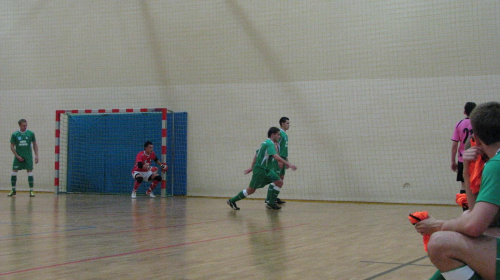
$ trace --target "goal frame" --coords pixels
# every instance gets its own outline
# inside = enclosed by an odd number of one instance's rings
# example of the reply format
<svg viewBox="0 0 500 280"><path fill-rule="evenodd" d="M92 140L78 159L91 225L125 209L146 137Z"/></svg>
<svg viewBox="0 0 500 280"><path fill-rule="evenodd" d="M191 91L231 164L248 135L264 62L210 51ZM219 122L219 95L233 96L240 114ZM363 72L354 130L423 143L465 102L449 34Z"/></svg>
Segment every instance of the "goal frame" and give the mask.
<svg viewBox="0 0 500 280"><path fill-rule="evenodd" d="M55 115L55 158L54 189L54 194L60 194L60 188L59 174L60 170L60 140L61 134L60 127L61 115L66 113L77 114L99 114L122 113L133 113L156 112L161 112L162 116L161 151L161 161L166 163L167 141L167 108L140 108L136 109L132 108L128 108L124 109L82 109L60 110L56 110ZM161 185L161 197L167 197L166 186L166 174L161 173L162 180Z"/></svg>

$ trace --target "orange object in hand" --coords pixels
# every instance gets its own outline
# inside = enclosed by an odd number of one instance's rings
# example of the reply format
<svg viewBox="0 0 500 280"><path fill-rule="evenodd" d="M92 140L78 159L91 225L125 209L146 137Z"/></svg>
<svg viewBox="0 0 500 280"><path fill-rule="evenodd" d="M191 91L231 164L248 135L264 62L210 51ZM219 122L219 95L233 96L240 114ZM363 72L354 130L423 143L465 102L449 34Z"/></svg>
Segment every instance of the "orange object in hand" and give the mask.
<svg viewBox="0 0 500 280"><path fill-rule="evenodd" d="M469 209L468 208L468 204L467 197L465 193L457 193L456 196L456 203L460 206L465 210Z"/></svg>
<svg viewBox="0 0 500 280"><path fill-rule="evenodd" d="M419 222L428 218L428 211L422 211L420 212L416 212L409 214L408 218L410 222L414 225ZM427 253L427 245L429 241L430 237L430 235L423 235L423 239L424 249Z"/></svg>

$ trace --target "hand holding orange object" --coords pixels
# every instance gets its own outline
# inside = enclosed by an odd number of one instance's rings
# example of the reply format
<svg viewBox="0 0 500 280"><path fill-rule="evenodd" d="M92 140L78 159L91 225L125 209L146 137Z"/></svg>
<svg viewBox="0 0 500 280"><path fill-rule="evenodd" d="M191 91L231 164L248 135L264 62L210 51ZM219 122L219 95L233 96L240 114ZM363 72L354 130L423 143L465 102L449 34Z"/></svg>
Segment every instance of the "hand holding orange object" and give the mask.
<svg viewBox="0 0 500 280"><path fill-rule="evenodd" d="M428 216L428 211L422 211L420 212L416 212L409 214L408 218L410 222L414 225L421 221L426 219L430 216ZM424 249L427 253L427 245L429 241L430 235L426 235L428 234L424 235L423 234L423 239Z"/></svg>
<svg viewBox="0 0 500 280"><path fill-rule="evenodd" d="M456 196L456 203L460 206L465 210L469 209L468 208L468 204L467 197L465 193L457 193Z"/></svg>
<svg viewBox="0 0 500 280"><path fill-rule="evenodd" d="M468 170L468 174L464 174L464 178L469 176L470 187L472 194L476 194L479 192L481 180L481 177L485 162L489 159L485 154L482 148L477 146L477 145L473 136L470 141L472 147L464 151L464 171L466 166Z"/></svg>

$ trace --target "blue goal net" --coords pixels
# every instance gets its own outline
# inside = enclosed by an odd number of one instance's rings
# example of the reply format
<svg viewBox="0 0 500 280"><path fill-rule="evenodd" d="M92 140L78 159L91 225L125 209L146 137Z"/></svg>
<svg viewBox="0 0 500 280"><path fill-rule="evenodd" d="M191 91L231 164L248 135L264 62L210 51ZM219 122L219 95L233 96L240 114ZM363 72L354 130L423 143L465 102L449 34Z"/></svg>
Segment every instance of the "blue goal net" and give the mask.
<svg viewBox="0 0 500 280"><path fill-rule="evenodd" d="M162 162L162 112L147 112L141 113L79 114L68 114L67 121L66 193L75 193L130 194L134 183L131 173L137 153L143 150L144 142L149 141L153 142L155 154ZM187 151L187 113L169 113L167 118L166 161L170 168L165 175L166 190L168 195L186 195ZM144 182L138 190L138 194L144 193L151 184ZM161 193L161 184L154 190L155 195ZM176 127L176 123L181 124Z"/></svg>

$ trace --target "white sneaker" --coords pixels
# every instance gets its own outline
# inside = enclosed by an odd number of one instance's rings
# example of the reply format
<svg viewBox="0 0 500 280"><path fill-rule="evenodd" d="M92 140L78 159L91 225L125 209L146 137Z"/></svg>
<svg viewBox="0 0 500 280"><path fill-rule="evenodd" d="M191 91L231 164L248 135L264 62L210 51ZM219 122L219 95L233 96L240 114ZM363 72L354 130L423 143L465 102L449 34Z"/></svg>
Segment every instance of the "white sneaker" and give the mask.
<svg viewBox="0 0 500 280"><path fill-rule="evenodd" d="M150 198L155 198L155 194L154 196L153 192L148 193L150 194L146 194L149 195Z"/></svg>
<svg viewBox="0 0 500 280"><path fill-rule="evenodd" d="M132 192L131 197L132 198L136 198L136 192Z"/></svg>

